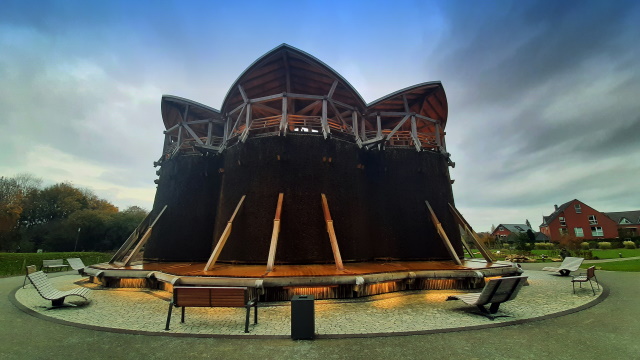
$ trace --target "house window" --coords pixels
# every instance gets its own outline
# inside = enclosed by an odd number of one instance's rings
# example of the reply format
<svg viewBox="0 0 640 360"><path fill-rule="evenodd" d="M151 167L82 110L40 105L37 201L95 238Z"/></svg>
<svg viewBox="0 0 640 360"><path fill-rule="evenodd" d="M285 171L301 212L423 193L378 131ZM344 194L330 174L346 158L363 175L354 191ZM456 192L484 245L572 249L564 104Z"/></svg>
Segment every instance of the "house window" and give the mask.
<svg viewBox="0 0 640 360"><path fill-rule="evenodd" d="M591 227L592 235L593 236L604 236L602 227L596 226L595 227Z"/></svg>
<svg viewBox="0 0 640 360"><path fill-rule="evenodd" d="M583 229L581 228L574 228L574 232L576 237L584 237Z"/></svg>
<svg viewBox="0 0 640 360"><path fill-rule="evenodd" d="M559 219L561 226L566 226L566 222L564 217L559 217Z"/></svg>
<svg viewBox="0 0 640 360"><path fill-rule="evenodd" d="M628 219L624 218L623 217L620 221L620 224L631 224L631 223Z"/></svg>
<svg viewBox="0 0 640 360"><path fill-rule="evenodd" d="M560 228L559 231L561 236L567 235L568 234L568 230L565 228Z"/></svg>
<svg viewBox="0 0 640 360"><path fill-rule="evenodd" d="M574 204L574 208L576 213L581 213L581 205L579 204Z"/></svg>
<svg viewBox="0 0 640 360"><path fill-rule="evenodd" d="M598 224L597 220L595 215L589 215L588 217L590 225L594 225Z"/></svg>
<svg viewBox="0 0 640 360"><path fill-rule="evenodd" d="M506 229L502 226L500 226L499 229L499 231L503 231Z"/></svg>

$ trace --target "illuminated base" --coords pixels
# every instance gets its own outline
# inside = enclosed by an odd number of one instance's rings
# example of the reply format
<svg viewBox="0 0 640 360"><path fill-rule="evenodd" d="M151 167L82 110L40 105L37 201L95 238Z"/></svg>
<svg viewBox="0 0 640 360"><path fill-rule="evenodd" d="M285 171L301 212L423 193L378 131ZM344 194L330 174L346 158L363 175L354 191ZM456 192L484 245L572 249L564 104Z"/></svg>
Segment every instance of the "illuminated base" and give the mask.
<svg viewBox="0 0 640 360"><path fill-rule="evenodd" d="M92 281L106 287L126 287L164 289L171 292L174 285L189 286L238 286L255 288L261 296L261 301L289 301L292 296L301 294L314 295L316 299L352 298L406 290L474 289L483 287L486 277L517 275L522 272L517 265L509 262L488 263L483 260L464 260L462 267L450 261L399 261L346 263L344 271L339 271L329 264L293 265L280 265L270 272L266 272L264 265L217 264L211 271L203 271L205 263L170 263L148 262L126 267L107 264L94 265L86 269Z"/></svg>

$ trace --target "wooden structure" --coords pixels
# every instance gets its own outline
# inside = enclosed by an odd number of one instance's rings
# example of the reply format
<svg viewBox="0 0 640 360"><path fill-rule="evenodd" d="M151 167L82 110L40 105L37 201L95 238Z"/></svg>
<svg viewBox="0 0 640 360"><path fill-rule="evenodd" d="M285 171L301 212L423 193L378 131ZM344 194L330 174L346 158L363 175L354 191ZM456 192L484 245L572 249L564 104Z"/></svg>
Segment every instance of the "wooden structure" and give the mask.
<svg viewBox="0 0 640 360"><path fill-rule="evenodd" d="M166 95L162 97L161 110L165 127L162 154L156 163L158 188L152 212L115 255L109 266L126 269L140 263L182 263L199 264L198 274L213 277L232 266L236 277L259 268L259 276L254 281L288 272L291 266L301 266L301 273L318 265L326 277L346 275L347 264L371 264L378 261L393 262L447 261L462 267L463 247L459 225L472 234L472 230L450 204L454 203L449 168L454 166L446 149L445 134L448 112L446 95L440 81L425 82L399 90L367 104L348 81L320 60L284 43L258 59L245 70L231 86L219 110L181 97ZM400 282L388 289L405 288ZM344 288L342 295L349 296L351 289ZM362 286L368 294L378 291ZM492 261L489 253L484 253L486 261ZM429 214L425 217L425 200Z"/></svg>

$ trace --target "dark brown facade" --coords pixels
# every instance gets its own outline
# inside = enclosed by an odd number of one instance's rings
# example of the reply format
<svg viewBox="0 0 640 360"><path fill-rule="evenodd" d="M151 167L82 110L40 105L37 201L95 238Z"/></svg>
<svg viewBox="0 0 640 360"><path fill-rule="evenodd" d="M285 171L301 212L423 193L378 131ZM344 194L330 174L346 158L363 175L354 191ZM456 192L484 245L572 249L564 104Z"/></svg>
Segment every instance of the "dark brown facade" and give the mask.
<svg viewBox="0 0 640 360"><path fill-rule="evenodd" d="M334 260L321 201L321 193L326 195L340 252L344 261L451 259L431 220L425 201L430 203L458 255L462 256L459 230L449 210L453 197L448 169L452 165L443 140L447 111L446 97L440 82L424 83L396 92L367 105L346 80L316 58L284 44L259 59L240 76L229 92L220 111L189 100L171 96L163 97L162 110L166 131L163 155L157 163L159 178L153 214L168 206L155 226L144 250L145 260L172 261L207 261L243 195L245 199L234 220L231 231L218 261L266 264L272 237L278 194L284 194L275 262L282 264L328 263Z"/></svg>

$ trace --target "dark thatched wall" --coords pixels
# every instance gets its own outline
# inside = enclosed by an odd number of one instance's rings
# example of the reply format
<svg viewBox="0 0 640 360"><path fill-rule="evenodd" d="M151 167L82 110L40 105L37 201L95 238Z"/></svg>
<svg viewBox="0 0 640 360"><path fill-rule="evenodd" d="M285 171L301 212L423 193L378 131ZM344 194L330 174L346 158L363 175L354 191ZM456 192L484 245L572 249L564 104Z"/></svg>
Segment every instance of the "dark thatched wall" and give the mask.
<svg viewBox="0 0 640 360"><path fill-rule="evenodd" d="M331 262L333 258L321 206L321 193L326 193L343 260L369 260L377 258L414 259L449 259L448 255L432 224L424 202L428 199L459 254L462 254L459 232L448 209L448 202L454 203L445 158L437 153L388 148L383 151L364 151L352 143L332 139L326 140L320 136L291 134L285 137L249 138L247 142L226 149L221 157L177 157L163 165L153 211L158 211L167 203L168 208L156 227L145 251L145 258L172 261L207 260L242 195L246 195L245 201L233 224L233 229L219 260L266 264L278 193L284 193L281 227L276 258L277 263Z"/></svg>

